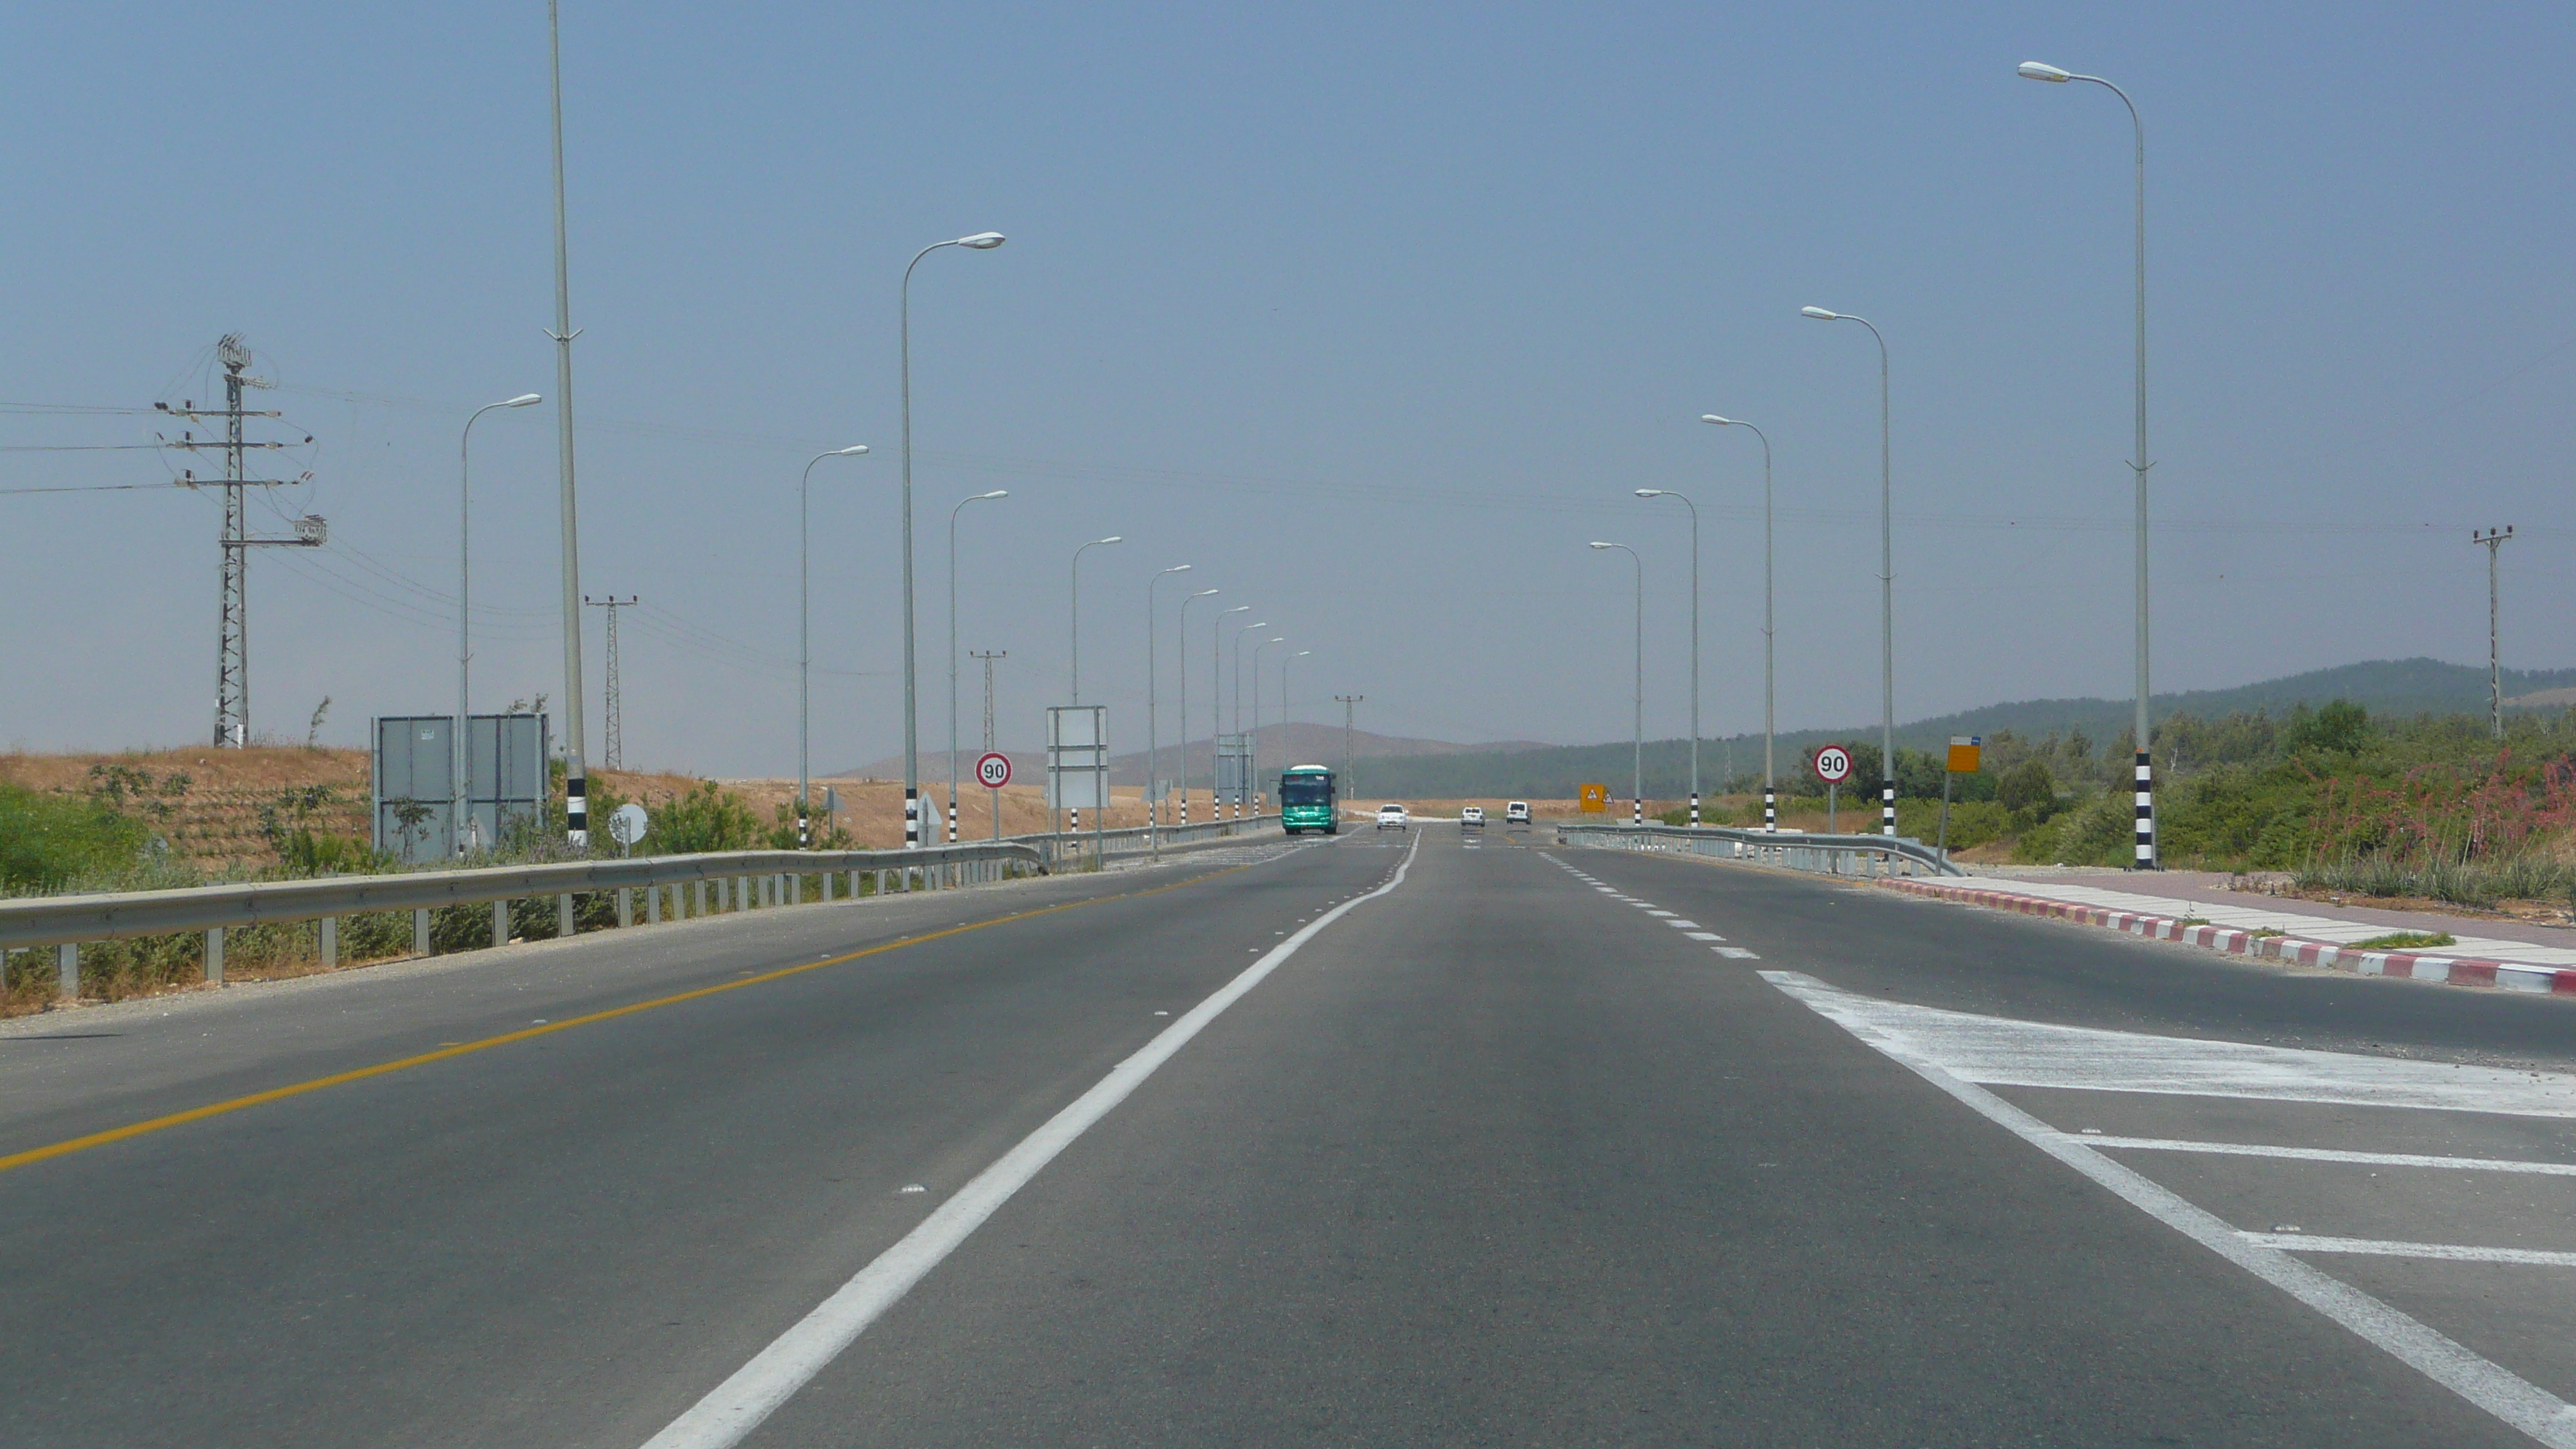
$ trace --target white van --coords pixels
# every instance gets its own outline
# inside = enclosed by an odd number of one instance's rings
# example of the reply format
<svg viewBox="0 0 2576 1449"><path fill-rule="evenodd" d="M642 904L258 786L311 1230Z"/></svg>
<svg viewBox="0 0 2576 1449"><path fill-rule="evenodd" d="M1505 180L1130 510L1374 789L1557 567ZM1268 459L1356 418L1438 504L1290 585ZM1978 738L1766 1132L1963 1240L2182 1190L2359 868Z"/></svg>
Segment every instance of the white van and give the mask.
<svg viewBox="0 0 2576 1449"><path fill-rule="evenodd" d="M1506 807L1506 824L1529 824L1531 819L1530 805L1524 801L1509 801Z"/></svg>

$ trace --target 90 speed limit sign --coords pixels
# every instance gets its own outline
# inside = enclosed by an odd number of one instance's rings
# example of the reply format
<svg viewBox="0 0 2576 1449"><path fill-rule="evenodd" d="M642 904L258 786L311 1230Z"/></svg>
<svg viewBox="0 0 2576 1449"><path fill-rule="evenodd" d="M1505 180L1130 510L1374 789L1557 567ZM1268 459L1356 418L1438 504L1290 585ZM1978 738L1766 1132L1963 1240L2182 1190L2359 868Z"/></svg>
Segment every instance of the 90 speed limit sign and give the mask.
<svg viewBox="0 0 2576 1449"><path fill-rule="evenodd" d="M975 774L978 781L988 788L998 789L1008 784L1011 777L1011 765L1007 756L998 752L989 752L979 757L975 767Z"/></svg>
<svg viewBox="0 0 2576 1449"><path fill-rule="evenodd" d="M1818 779L1829 784L1838 784L1849 779L1853 771L1853 759L1843 747L1829 744L1818 748L1811 759L1811 769Z"/></svg>

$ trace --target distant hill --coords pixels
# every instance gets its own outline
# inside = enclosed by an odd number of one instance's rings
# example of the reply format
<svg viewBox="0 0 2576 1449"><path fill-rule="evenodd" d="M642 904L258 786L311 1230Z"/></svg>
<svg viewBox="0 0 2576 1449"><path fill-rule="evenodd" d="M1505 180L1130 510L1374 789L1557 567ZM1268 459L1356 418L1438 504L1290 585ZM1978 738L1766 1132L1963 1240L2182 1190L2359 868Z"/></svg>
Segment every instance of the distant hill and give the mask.
<svg viewBox="0 0 2576 1449"><path fill-rule="evenodd" d="M1374 760L1419 757L1472 759L1486 754L1544 750L1550 747L1526 740L1475 744L1381 735L1354 728L1347 737L1339 725L1293 722L1265 727L1256 733L1256 751L1264 773L1286 763L1323 763L1339 766L1347 746L1351 758ZM1146 762L1141 723L1132 740L1121 737L1122 721L1112 717L1112 784L1137 785L1145 780ZM854 769L834 772L830 778L901 779L904 759L896 754ZM1040 783L1044 766L1044 751L1005 750L1012 760L1015 779L1022 783ZM1189 744L1187 769L1191 779L1205 782L1211 769L1212 742L1203 736ZM947 779L946 751L926 750L919 756L923 779ZM1177 767L1177 755L1168 740L1161 751L1160 773L1169 780ZM959 751L959 774L967 775L980 751Z"/></svg>
<svg viewBox="0 0 2576 1449"><path fill-rule="evenodd" d="M2184 712L2205 718L2261 710L2279 715L2298 705L2350 699L2378 715L2482 713L2489 707L2486 669L2418 658L2358 663L2229 688L2155 695L2152 707L2157 720ZM1590 745L1485 749L1471 754L1415 754L1357 770L1359 792L1396 798L1571 797L1582 782L1603 781L1624 797L1633 771L1630 741ZM1990 734L2009 729L2032 737L2082 732L2098 751L2129 730L2135 705L2129 699L2063 698L2005 703L1899 724L1899 748L1936 749L1954 735ZM2576 669L2502 672L2508 708L2565 708L2576 699ZM1713 791L1724 778L1761 771L1762 737L1757 733L1701 742L1702 788ZM1688 741L1669 739L1645 742L1645 792L1650 799L1673 799L1688 793ZM1776 770L1786 778L1818 744L1876 740L1878 725L1865 723L1842 729L1784 732L1777 737Z"/></svg>

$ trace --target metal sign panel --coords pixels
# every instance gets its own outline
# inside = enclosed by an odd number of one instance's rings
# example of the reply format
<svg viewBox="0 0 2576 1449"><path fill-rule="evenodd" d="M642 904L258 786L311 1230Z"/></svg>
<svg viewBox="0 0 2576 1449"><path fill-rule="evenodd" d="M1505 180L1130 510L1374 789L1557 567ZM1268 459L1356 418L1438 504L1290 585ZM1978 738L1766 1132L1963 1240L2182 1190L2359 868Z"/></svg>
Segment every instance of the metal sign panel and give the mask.
<svg viewBox="0 0 2576 1449"><path fill-rule="evenodd" d="M1950 738L1947 753L1946 770L1951 773L1978 773L1981 765L1981 736L1959 736Z"/></svg>
<svg viewBox="0 0 2576 1449"><path fill-rule="evenodd" d="M1603 813L1607 811L1608 787L1603 783L1586 783L1579 786L1579 810L1583 813Z"/></svg>
<svg viewBox="0 0 2576 1449"><path fill-rule="evenodd" d="M1252 755L1248 736L1238 733L1217 735L1215 746L1216 789L1218 804L1231 806L1241 806L1249 803Z"/></svg>
<svg viewBox="0 0 2576 1449"><path fill-rule="evenodd" d="M1010 782L1012 770L1009 758L1000 752L987 752L977 760L974 772L978 782L991 789L1001 789Z"/></svg>
<svg viewBox="0 0 2576 1449"><path fill-rule="evenodd" d="M453 716L379 717L374 721L373 784L373 846L408 862L439 862L456 856ZM499 846L512 827L541 821L549 794L548 723L544 715L522 714L472 716L465 740L471 755L465 831L469 849L488 850Z"/></svg>
<svg viewBox="0 0 2576 1449"><path fill-rule="evenodd" d="M1047 709L1046 793L1049 807L1055 810L1084 809L1102 811L1108 803L1108 749L1105 732L1105 706L1053 706Z"/></svg>

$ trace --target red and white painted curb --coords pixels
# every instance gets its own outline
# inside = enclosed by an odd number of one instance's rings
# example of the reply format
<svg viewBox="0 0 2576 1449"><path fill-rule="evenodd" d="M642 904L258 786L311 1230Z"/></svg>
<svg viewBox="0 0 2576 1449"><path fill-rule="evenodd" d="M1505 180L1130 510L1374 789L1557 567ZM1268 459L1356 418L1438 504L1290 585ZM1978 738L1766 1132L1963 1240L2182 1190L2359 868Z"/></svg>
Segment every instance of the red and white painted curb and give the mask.
<svg viewBox="0 0 2576 1449"><path fill-rule="evenodd" d="M2306 966L2464 986L2492 987L2536 993L2576 995L2576 969L2401 951L2368 951L2290 936L2259 936L2247 930L2185 922L2178 918L2116 910L1998 890L1901 877L1881 880L1878 884L1913 894L2108 928L2151 939L2170 940L2234 954L2276 959Z"/></svg>

